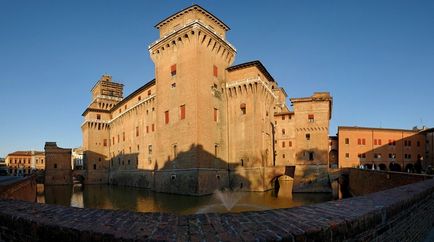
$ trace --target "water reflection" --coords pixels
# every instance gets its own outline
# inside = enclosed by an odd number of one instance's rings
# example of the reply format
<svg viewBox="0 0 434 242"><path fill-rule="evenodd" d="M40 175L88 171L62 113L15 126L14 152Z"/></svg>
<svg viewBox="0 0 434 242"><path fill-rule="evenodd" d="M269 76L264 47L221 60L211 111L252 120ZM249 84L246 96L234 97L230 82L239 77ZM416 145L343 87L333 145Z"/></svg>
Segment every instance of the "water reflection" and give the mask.
<svg viewBox="0 0 434 242"><path fill-rule="evenodd" d="M38 186L38 202L42 203L55 204L84 208L119 209L144 212L171 212L179 214L190 214L208 212L227 212L222 202L217 196L213 195L197 197L158 193L147 190L129 187L102 185L70 186L61 186ZM275 208L284 208L322 202L332 200L332 194L310 194L292 193L292 181L282 181L278 193L266 192L240 192L240 197L236 205L232 208L232 212L272 209Z"/></svg>

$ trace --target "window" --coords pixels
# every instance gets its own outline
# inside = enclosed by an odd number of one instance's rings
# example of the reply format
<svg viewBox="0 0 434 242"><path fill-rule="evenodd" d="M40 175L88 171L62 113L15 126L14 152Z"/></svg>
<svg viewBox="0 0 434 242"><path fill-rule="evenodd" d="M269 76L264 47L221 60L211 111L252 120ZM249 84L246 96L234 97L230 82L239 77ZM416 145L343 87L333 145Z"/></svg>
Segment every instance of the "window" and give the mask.
<svg viewBox="0 0 434 242"><path fill-rule="evenodd" d="M218 156L218 144L215 144L214 149L214 155L216 159Z"/></svg>
<svg viewBox="0 0 434 242"><path fill-rule="evenodd" d="M218 68L215 64L213 67L213 73L214 77L217 77L218 75Z"/></svg>
<svg viewBox="0 0 434 242"><path fill-rule="evenodd" d="M146 133L149 133L149 126L146 126Z"/></svg>
<svg viewBox="0 0 434 242"><path fill-rule="evenodd" d="M176 82L175 82L171 84L171 88L176 88Z"/></svg>
<svg viewBox="0 0 434 242"><path fill-rule="evenodd" d="M155 130L155 126L156 125L152 124L151 129L152 132L156 131Z"/></svg>
<svg viewBox="0 0 434 242"><path fill-rule="evenodd" d="M374 139L374 145L377 145L377 139Z"/></svg>
<svg viewBox="0 0 434 242"><path fill-rule="evenodd" d="M169 122L169 111L165 111L165 124L168 124Z"/></svg>
<svg viewBox="0 0 434 242"><path fill-rule="evenodd" d="M112 143L114 146L115 142L115 137L113 135L112 139Z"/></svg>
<svg viewBox="0 0 434 242"><path fill-rule="evenodd" d="M282 148L285 148L285 141L283 141L282 144Z"/></svg>
<svg viewBox="0 0 434 242"><path fill-rule="evenodd" d="M148 154L151 155L152 155L152 145L148 145Z"/></svg>
<svg viewBox="0 0 434 242"><path fill-rule="evenodd" d="M310 140L311 137L309 132L308 134L307 132L306 136L306 140Z"/></svg>
<svg viewBox="0 0 434 242"><path fill-rule="evenodd" d="M180 118L181 120L185 119L185 105L181 105L180 108Z"/></svg>
<svg viewBox="0 0 434 242"><path fill-rule="evenodd" d="M366 145L366 141L364 137L362 140L362 145Z"/></svg>
<svg viewBox="0 0 434 242"><path fill-rule="evenodd" d="M177 146L175 143L173 146L173 153L174 159L177 158Z"/></svg>
<svg viewBox="0 0 434 242"><path fill-rule="evenodd" d="M138 101L141 101L141 96L139 96L138 99Z"/></svg>
<svg viewBox="0 0 434 242"><path fill-rule="evenodd" d="M361 140L362 139L358 138L358 145L361 145Z"/></svg>
<svg viewBox="0 0 434 242"><path fill-rule="evenodd" d="M382 143L381 139L378 139L377 141L378 145L382 145Z"/></svg>
<svg viewBox="0 0 434 242"><path fill-rule="evenodd" d="M285 154L282 154L282 158L285 158Z"/></svg>
<svg viewBox="0 0 434 242"><path fill-rule="evenodd" d="M285 120L285 115L282 115L282 120Z"/></svg>
<svg viewBox="0 0 434 242"><path fill-rule="evenodd" d="M345 153L345 157L348 158L349 158L349 153Z"/></svg>
<svg viewBox="0 0 434 242"><path fill-rule="evenodd" d="M171 75L171 76L175 76L176 74L176 64L174 64L170 67Z"/></svg>
<svg viewBox="0 0 434 242"><path fill-rule="evenodd" d="M125 103L124 109L125 107L125 111L127 109L127 105Z"/></svg>
<svg viewBox="0 0 434 242"><path fill-rule="evenodd" d="M117 140L118 144L120 141L120 135L118 133Z"/></svg>
<svg viewBox="0 0 434 242"><path fill-rule="evenodd" d="M285 129L282 129L282 135L285 135L286 132Z"/></svg>
<svg viewBox="0 0 434 242"><path fill-rule="evenodd" d="M309 161L313 161L314 159L314 152L308 152L308 157Z"/></svg>
<svg viewBox="0 0 434 242"><path fill-rule="evenodd" d="M308 114L308 122L313 123L314 121L314 114Z"/></svg>
<svg viewBox="0 0 434 242"><path fill-rule="evenodd" d="M216 108L214 108L214 113L213 117L215 122L218 122L218 109Z"/></svg>
<svg viewBox="0 0 434 242"><path fill-rule="evenodd" d="M289 141L288 143L288 147L292 147L292 141Z"/></svg>
<svg viewBox="0 0 434 242"><path fill-rule="evenodd" d="M349 138L345 138L345 144L349 144Z"/></svg>
<svg viewBox="0 0 434 242"><path fill-rule="evenodd" d="M151 94L151 90L148 90L148 96L152 95Z"/></svg>
<svg viewBox="0 0 434 242"><path fill-rule="evenodd" d="M122 138L123 136L122 140L125 141L125 132L123 132Z"/></svg>
<svg viewBox="0 0 434 242"><path fill-rule="evenodd" d="M99 120L101 119L101 115L99 114L97 114L96 119Z"/></svg>
<svg viewBox="0 0 434 242"><path fill-rule="evenodd" d="M247 104L244 103L240 104L240 106L241 114L244 115L246 114L246 105Z"/></svg>
<svg viewBox="0 0 434 242"><path fill-rule="evenodd" d="M105 146L106 148L107 144L107 139L104 139L103 142L103 146Z"/></svg>
<svg viewBox="0 0 434 242"><path fill-rule="evenodd" d="M137 125L136 130L136 137L139 136L139 127Z"/></svg>
<svg viewBox="0 0 434 242"><path fill-rule="evenodd" d="M96 164L93 164L93 169L96 170Z"/></svg>
<svg viewBox="0 0 434 242"><path fill-rule="evenodd" d="M57 167L57 163L55 163L54 166L55 170Z"/></svg>

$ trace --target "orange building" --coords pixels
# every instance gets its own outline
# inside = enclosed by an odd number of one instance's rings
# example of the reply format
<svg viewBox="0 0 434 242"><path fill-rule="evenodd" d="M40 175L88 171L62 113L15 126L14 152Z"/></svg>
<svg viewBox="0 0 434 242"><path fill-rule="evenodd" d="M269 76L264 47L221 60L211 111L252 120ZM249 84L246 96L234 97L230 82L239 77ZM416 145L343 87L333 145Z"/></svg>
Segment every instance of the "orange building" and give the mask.
<svg viewBox="0 0 434 242"><path fill-rule="evenodd" d="M383 170L408 171L420 171L421 167L427 165L424 163L425 147L425 140L426 136L418 129L411 130L379 128L355 127L349 127L339 126L338 131L339 149L338 156L340 168L351 167L358 167L362 165L368 168L374 168Z"/></svg>
<svg viewBox="0 0 434 242"><path fill-rule="evenodd" d="M33 170L45 170L45 153L40 151L17 151L7 155L6 160L6 164L9 170L9 174L14 175L26 175L30 174Z"/></svg>

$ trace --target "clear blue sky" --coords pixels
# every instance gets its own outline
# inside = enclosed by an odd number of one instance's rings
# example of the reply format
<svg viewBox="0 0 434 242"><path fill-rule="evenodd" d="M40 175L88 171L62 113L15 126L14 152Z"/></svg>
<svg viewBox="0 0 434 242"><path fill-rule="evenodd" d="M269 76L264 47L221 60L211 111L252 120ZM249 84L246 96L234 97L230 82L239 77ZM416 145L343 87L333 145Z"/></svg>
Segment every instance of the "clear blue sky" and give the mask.
<svg viewBox="0 0 434 242"><path fill-rule="evenodd" d="M335 1L245 1L214 0L210 1L194 1L221 19L233 29L228 33L228 40L239 50L234 64L259 59L291 97L309 96L315 91L330 91L334 98L333 115L330 134L335 135L338 125L402 128L411 128L416 125L434 126L434 113L432 107L434 100L434 1L401 1L397 0ZM154 77L153 64L149 57L147 45L158 38L158 32L153 26L162 19L192 4L192 1L171 0L157 1L132 0L126 1L62 1L0 0L0 91L1 100L0 131L0 158L15 150L42 149L45 141L55 141L62 147L76 147L81 145L81 114L91 100L90 89L102 74L109 73L116 80L125 84L125 93L128 94Z"/></svg>

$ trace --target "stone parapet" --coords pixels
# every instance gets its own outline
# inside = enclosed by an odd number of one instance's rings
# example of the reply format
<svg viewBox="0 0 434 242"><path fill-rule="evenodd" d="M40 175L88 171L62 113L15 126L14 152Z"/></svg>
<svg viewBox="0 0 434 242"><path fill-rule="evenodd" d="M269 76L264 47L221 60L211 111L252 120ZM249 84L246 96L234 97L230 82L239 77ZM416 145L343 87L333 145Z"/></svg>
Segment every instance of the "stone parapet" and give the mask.
<svg viewBox="0 0 434 242"><path fill-rule="evenodd" d="M91 209L83 209L10 200L0 200L0 240L9 241L143 241L147 240L176 241L245 241L263 240L272 241L276 240L293 241L421 241L431 229L434 218L434 179L424 181L358 197L312 205L293 208L251 212L218 214L214 213L180 216L164 213L145 213Z"/></svg>

